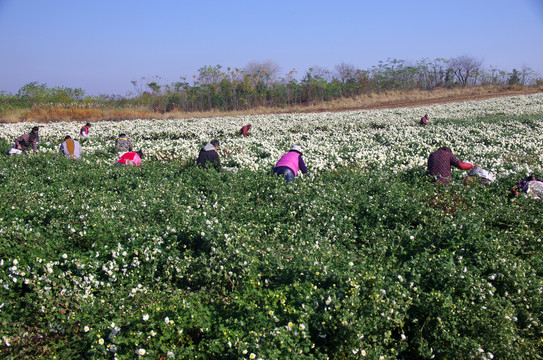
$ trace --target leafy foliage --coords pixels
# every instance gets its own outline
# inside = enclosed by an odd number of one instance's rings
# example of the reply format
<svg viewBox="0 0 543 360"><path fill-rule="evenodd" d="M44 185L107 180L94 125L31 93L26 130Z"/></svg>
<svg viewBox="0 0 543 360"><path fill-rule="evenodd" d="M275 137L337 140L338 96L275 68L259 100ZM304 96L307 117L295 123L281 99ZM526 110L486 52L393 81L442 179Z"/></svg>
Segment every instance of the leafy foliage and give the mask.
<svg viewBox="0 0 543 360"><path fill-rule="evenodd" d="M95 124L81 162L56 156L57 144L67 132L77 134L79 123L51 124L40 128L39 152L2 158L0 177L0 358L99 358L316 359L520 358L537 359L543 351L541 339L543 310L542 203L522 196L510 197L510 190L527 171L541 171L539 128L541 121L540 95L433 107L432 126L418 127L414 118L422 109L405 109L331 114L275 115L251 118L255 127L251 137L240 137L236 131L246 118L195 119L184 121L142 121ZM429 151L444 143L453 145L456 153L483 161L484 167L500 175L492 186L460 185L461 171L454 171L452 185L437 185L428 179L424 165ZM310 173L289 183L271 173L273 161L295 141L301 141ZM141 168L112 166L116 158L112 143L120 131L130 133L147 154ZM223 163L238 170L221 172L196 168L193 160L202 141L219 136ZM0 152L6 155L14 135L27 130L29 123L0 126Z"/></svg>
<svg viewBox="0 0 543 360"><path fill-rule="evenodd" d="M428 357L451 358L536 358L543 349L540 341L543 285L541 256L542 203L504 196L515 179L506 179L490 187L438 187L426 179L422 168L394 175L382 170L363 175L356 167L344 167L290 184L266 172L241 171L223 174L191 167L177 168L168 163L150 162L140 169L103 165L91 168L82 163L50 158L45 153L31 158L11 158L6 161L0 177L1 197L1 334L7 346L0 351L3 357L105 357L114 352L118 358L133 358L142 348L148 357L231 358L281 358L355 358L359 357L414 358Z"/></svg>

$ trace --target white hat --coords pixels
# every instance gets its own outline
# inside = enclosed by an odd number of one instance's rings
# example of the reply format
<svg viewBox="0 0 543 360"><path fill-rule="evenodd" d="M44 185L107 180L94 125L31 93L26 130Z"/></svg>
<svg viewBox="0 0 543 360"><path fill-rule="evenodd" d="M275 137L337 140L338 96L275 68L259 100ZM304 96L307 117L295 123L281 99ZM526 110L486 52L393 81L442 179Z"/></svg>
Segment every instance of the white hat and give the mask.
<svg viewBox="0 0 543 360"><path fill-rule="evenodd" d="M293 145L290 150L292 151L296 151L300 153L302 153L302 149L300 145Z"/></svg>

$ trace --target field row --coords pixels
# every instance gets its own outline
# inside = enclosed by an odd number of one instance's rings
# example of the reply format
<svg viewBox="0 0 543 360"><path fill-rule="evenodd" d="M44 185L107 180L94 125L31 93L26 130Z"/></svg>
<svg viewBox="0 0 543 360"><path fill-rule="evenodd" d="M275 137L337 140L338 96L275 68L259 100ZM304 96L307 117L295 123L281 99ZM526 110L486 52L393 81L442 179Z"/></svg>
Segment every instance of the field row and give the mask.
<svg viewBox="0 0 543 360"><path fill-rule="evenodd" d="M455 103L415 108L346 112L340 113L288 114L180 120L143 120L94 123L90 133L92 141L84 147L84 161L114 163L118 156L112 151L116 137L123 132L131 137L137 149L141 149L148 155L147 159L193 161L197 156L200 147L215 137L221 141L223 165L255 170L270 169L284 152L296 143L302 145L305 160L311 172L348 165L354 165L364 168L386 167L398 172L417 166L424 166L428 155L439 146L450 146L461 160L477 164L501 177L520 172L541 171L543 160L540 149L543 139L541 128L543 108L543 94L537 94L473 102ZM40 150L54 154L66 134L77 139L81 123L55 123L42 126L40 130L42 144L49 142L49 146L41 146ZM36 124L20 123L0 126L0 138L10 142ZM237 137L238 130L247 122L253 124L252 137ZM424 113L430 113L431 126L420 127L417 122Z"/></svg>

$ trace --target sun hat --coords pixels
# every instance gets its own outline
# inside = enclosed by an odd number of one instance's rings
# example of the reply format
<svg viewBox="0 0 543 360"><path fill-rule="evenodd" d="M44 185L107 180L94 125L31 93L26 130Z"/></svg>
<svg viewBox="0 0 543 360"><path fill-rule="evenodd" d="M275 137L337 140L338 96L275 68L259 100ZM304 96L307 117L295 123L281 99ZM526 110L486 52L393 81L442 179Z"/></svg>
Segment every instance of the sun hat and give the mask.
<svg viewBox="0 0 543 360"><path fill-rule="evenodd" d="M291 151L296 151L300 153L302 153L302 149L300 145L293 145L290 150Z"/></svg>

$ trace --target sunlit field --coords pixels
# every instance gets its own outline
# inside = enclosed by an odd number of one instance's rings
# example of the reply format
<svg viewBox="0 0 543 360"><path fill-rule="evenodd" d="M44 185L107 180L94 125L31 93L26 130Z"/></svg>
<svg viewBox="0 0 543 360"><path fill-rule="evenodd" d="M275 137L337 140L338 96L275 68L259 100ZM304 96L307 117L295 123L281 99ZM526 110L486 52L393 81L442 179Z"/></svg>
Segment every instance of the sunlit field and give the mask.
<svg viewBox="0 0 543 360"><path fill-rule="evenodd" d="M536 359L543 351L543 317L542 202L524 196L512 197L510 190L529 173L543 179L543 94L411 108L332 113L286 114L170 120L139 120L93 123L80 162L57 156L59 144L67 134L76 139L83 122L0 124L0 354L1 358L214 359L494 359ZM464 171L453 169L453 182L446 186L434 185L426 174L427 155L442 146L449 146L460 160L480 165L498 178L491 186L462 186ZM309 173L289 183L271 174L275 162L294 144L300 144ZM123 132L146 154L140 167L115 167L114 141ZM200 148L215 137L221 144L222 172L198 169L194 164ZM7 156L14 139L40 124L40 142L37 154ZM248 122L253 125L250 137L239 137L238 130ZM431 125L422 128L417 122L427 112Z"/></svg>

